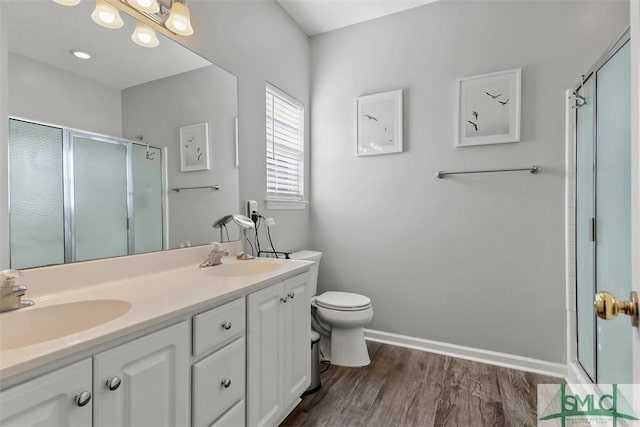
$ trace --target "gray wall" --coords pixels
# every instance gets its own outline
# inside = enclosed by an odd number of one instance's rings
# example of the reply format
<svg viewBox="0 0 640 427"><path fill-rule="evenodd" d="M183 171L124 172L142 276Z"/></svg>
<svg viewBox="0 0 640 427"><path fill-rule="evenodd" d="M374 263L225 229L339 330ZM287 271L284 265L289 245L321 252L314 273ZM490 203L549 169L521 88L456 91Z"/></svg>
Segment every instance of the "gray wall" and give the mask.
<svg viewBox="0 0 640 427"><path fill-rule="evenodd" d="M237 114L236 77L216 66L207 67L122 90L123 114L123 131L125 138L134 139L139 135L144 135L144 141L158 147L167 147L167 188L214 185L220 185L220 191L203 190L176 192L168 191L169 215L169 248L178 248L180 241L187 240L196 245L220 240L219 231L212 228L213 221L227 214L234 213L237 208L238 194L238 170L235 166L235 134L234 119ZM208 123L210 170L187 172L180 171L179 127L198 123ZM231 239L238 239L238 229L231 224L229 228Z"/></svg>
<svg viewBox="0 0 640 427"><path fill-rule="evenodd" d="M312 190L311 243L325 254L320 267L319 288L358 292L372 297L375 313L372 329L563 363L565 359L564 276L564 91L578 82L580 76L628 26L628 2L457 2L443 1L312 38ZM455 148L456 78L522 67L522 135L519 143ZM354 103L357 96L403 88L405 153L356 158ZM435 179L436 171L530 166L540 164L543 172L534 176L527 173L475 175Z"/></svg>
<svg viewBox="0 0 640 427"><path fill-rule="evenodd" d="M190 1L191 14L196 34L183 42L195 51L236 75L238 79L240 182L240 200L253 199L259 202L259 209L265 217L275 217L276 225L271 229L276 250L294 250L307 248L309 231L309 209L297 211L266 210L264 206L266 191L265 134L265 82L270 82L305 104L306 119L305 143L307 160L309 155L309 99L310 55L308 38L298 26L274 0L260 1ZM309 195L309 172L307 167L305 191Z"/></svg>
<svg viewBox="0 0 640 427"><path fill-rule="evenodd" d="M9 114L19 117L118 137L122 137L121 91L117 89L11 52L8 63L9 79L10 83L8 93Z"/></svg>

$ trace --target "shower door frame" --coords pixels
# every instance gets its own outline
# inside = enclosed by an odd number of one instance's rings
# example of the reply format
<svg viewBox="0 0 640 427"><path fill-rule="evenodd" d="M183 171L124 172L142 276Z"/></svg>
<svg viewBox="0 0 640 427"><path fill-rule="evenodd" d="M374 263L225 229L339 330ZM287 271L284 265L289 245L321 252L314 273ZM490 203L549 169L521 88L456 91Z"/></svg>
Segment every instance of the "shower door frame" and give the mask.
<svg viewBox="0 0 640 427"><path fill-rule="evenodd" d="M127 244L128 248L126 256L135 254L133 188L133 145L147 147L145 143L79 129L57 124L9 114L7 121L13 120L60 129L62 134L63 193L64 264L77 262L75 253L74 192L74 173L72 136L82 137L105 143L117 144L126 146L127 190ZM148 147L159 151L161 158L160 164L161 170L161 185L162 193L161 197L162 239L161 251L169 249L168 242L169 225L168 220L168 175L167 151L166 147L157 147L149 144Z"/></svg>
<svg viewBox="0 0 640 427"><path fill-rule="evenodd" d="M584 84L591 78L596 78L597 71L602 67L627 43L631 44L631 152L631 263L632 267L631 278L631 290L640 291L640 269L638 265L640 258L640 208L638 204L640 200L640 128L638 123L640 108L640 76L636 76L633 70L640 69L640 44L635 36L640 30L640 7L635 9L632 4L632 23L634 14L637 22L623 33L585 74L580 82L571 90L567 91L567 95L578 93ZM576 218L577 212L577 109L572 101L568 99L566 108L567 114L567 170L568 170L566 186L567 220L567 308L567 359L568 365L567 378L570 383L595 383L596 378L592 379L578 359L578 335L577 324L578 308L577 304L578 290L576 246L577 242ZM634 383L640 384L640 330L632 327L631 348L633 354L632 373ZM597 106L594 104L594 156L597 156L597 130L596 126ZM597 196L597 168L594 168L594 204ZM597 374L597 342L594 336L594 354ZM597 80L594 80L594 96L597 96ZM619 295L623 300L629 295ZM596 206L594 206L594 214L597 218ZM594 260L597 255L594 248ZM596 266L594 261L594 278Z"/></svg>
<svg viewBox="0 0 640 427"><path fill-rule="evenodd" d="M74 138L83 138L102 143L125 146L126 186L127 220L126 228L127 236L127 253L120 256L131 255L135 253L134 238L133 184L132 159L132 141L101 135L94 133L63 128L63 154L64 188L65 248L65 263L77 262L76 228L75 189L75 175Z"/></svg>

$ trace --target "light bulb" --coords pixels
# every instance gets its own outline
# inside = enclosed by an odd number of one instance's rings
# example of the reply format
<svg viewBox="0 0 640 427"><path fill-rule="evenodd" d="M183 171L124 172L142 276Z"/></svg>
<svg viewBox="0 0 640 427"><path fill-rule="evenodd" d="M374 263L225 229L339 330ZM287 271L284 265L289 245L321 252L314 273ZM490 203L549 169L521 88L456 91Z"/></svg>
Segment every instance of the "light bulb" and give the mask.
<svg viewBox="0 0 640 427"><path fill-rule="evenodd" d="M157 0L126 0L129 4L138 10L141 11L154 14L159 12L160 8Z"/></svg>
<svg viewBox="0 0 640 427"><path fill-rule="evenodd" d="M189 36L193 34L193 29L190 20L190 13L188 8L185 4L175 1L171 8L169 17L165 23L165 26L172 31L177 34L185 36Z"/></svg>
<svg viewBox="0 0 640 427"><path fill-rule="evenodd" d="M103 12L99 12L99 17L101 21L108 24L112 24L116 21L116 16L112 13L111 12L107 12L101 11Z"/></svg>
<svg viewBox="0 0 640 427"><path fill-rule="evenodd" d="M119 13L118 9L113 6L109 4L104 0L96 0L96 5L94 10L91 16L92 20L99 25L111 29L117 29L122 27L124 23Z"/></svg>
<svg viewBox="0 0 640 427"><path fill-rule="evenodd" d="M55 3L66 6L74 6L80 3L81 0L53 0Z"/></svg>
<svg viewBox="0 0 640 427"><path fill-rule="evenodd" d="M156 34L154 30L148 26L140 22L136 22L135 30L131 37L134 42L140 46L144 47L151 48L155 47L159 45L159 41Z"/></svg>

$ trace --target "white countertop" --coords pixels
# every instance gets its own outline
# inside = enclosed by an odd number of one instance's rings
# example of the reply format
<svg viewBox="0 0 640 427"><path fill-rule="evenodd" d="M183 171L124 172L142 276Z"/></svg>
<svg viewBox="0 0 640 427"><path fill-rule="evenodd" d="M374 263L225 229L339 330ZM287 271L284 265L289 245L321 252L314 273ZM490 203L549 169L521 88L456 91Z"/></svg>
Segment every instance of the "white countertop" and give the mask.
<svg viewBox="0 0 640 427"><path fill-rule="evenodd" d="M240 261L232 257L223 257L223 264L269 261L279 263L281 268L268 273L237 277L221 277L215 273L216 267L200 268L195 264L170 269L81 287L75 287L33 297L35 306L0 314L0 323L11 322L12 314L28 310L35 310L52 305L69 303L86 300L111 299L126 301L131 304L131 309L122 316L101 325L70 335L40 343L12 349L0 350L0 381L79 352L194 311L250 293L268 284L276 283L279 276L308 272L311 262L277 259L260 259L256 261ZM29 324L19 326L28 331ZM31 297L28 293L25 298Z"/></svg>

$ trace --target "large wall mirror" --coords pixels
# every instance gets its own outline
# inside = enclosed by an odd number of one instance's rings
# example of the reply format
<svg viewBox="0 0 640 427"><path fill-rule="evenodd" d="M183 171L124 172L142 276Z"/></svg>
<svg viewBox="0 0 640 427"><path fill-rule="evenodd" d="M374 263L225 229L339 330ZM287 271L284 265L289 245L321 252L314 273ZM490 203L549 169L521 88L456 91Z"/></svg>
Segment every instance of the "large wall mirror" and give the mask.
<svg viewBox="0 0 640 427"><path fill-rule="evenodd" d="M159 35L160 45L154 48L144 48L131 42L136 21L122 13L124 28L112 30L98 26L90 18L95 3L86 1L72 7L61 6L51 1L9 1L7 5L9 29L8 98L9 123L10 261L12 268L26 268L200 245L215 241L238 240L239 230L232 224L225 230L212 227L217 219L237 211L239 206L238 173L236 162L237 78L231 74L166 37ZM75 50L90 53L91 59L79 59L70 53Z"/></svg>

